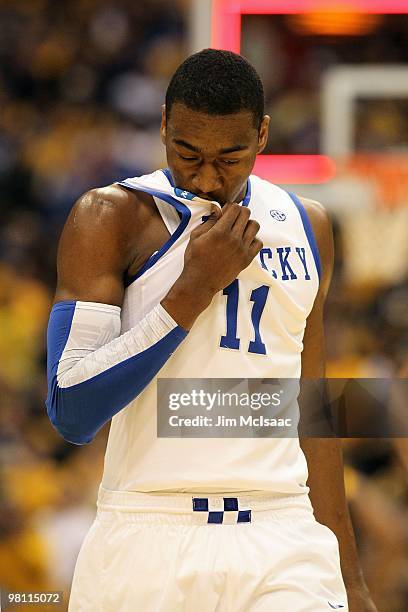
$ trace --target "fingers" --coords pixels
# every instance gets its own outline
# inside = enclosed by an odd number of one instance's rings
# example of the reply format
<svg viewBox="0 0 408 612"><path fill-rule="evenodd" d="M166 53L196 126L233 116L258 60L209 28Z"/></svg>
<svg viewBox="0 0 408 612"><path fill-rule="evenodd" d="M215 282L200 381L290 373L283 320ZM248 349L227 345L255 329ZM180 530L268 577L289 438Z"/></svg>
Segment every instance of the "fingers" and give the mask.
<svg viewBox="0 0 408 612"><path fill-rule="evenodd" d="M252 259L256 257L263 247L263 243L260 239L256 238L250 243L249 248L249 253L252 258Z"/></svg>
<svg viewBox="0 0 408 612"><path fill-rule="evenodd" d="M235 234L242 238L248 224L249 223L250 211L247 207L240 206L240 210L238 215L231 229Z"/></svg>
<svg viewBox="0 0 408 612"><path fill-rule="evenodd" d="M224 206L222 210L222 214L221 218L217 221L217 228L221 231L229 231L231 230L239 215L242 208L239 204L229 203Z"/></svg>
<svg viewBox="0 0 408 612"><path fill-rule="evenodd" d="M219 218L216 213L211 213L211 214L207 220L195 228L191 233L191 237L193 238L197 238L206 233L216 224Z"/></svg>
<svg viewBox="0 0 408 612"><path fill-rule="evenodd" d="M235 203L228 203L222 208L222 217L218 220L216 225L217 231L228 233L232 232L237 238L242 239L248 223L250 215L250 209Z"/></svg>
<svg viewBox="0 0 408 612"><path fill-rule="evenodd" d="M211 215L209 216L213 217L213 216L218 219L219 218L223 215L221 206L214 202L213 202L211 206Z"/></svg>
<svg viewBox="0 0 408 612"><path fill-rule="evenodd" d="M192 238L197 238L216 227L217 232L228 234L230 238L234 237L247 248L251 259L257 255L263 246L262 242L256 237L261 225L257 221L249 219L250 215L250 210L246 207L233 203L228 203L222 208L222 212L219 210L211 209L211 214L207 221L198 226L192 233Z"/></svg>
<svg viewBox="0 0 408 612"><path fill-rule="evenodd" d="M201 224L190 233L194 237L198 237L205 233L209 231L221 217L223 213L221 207L213 202L210 210L210 214L206 220L206 221Z"/></svg>
<svg viewBox="0 0 408 612"><path fill-rule="evenodd" d="M253 220L249 220L246 225L243 235L243 242L248 245L253 241L257 234L260 228L260 224L257 221Z"/></svg>

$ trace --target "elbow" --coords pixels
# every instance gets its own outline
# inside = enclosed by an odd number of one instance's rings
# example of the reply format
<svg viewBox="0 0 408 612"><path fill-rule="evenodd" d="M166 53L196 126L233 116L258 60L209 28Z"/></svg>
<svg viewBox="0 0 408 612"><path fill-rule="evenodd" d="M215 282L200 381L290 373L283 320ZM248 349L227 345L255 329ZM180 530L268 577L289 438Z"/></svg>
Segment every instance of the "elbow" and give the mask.
<svg viewBox="0 0 408 612"><path fill-rule="evenodd" d="M52 423L54 427L62 437L65 441L75 445L81 446L89 444L94 440L94 436L85 434L74 429L68 429L57 425Z"/></svg>
<svg viewBox="0 0 408 612"><path fill-rule="evenodd" d="M70 423L66 416L64 407L60 405L63 402L51 401L48 397L46 401L46 406L49 419L54 428L66 442L76 445L85 445L91 443L95 436L95 432L85 431L82 425Z"/></svg>

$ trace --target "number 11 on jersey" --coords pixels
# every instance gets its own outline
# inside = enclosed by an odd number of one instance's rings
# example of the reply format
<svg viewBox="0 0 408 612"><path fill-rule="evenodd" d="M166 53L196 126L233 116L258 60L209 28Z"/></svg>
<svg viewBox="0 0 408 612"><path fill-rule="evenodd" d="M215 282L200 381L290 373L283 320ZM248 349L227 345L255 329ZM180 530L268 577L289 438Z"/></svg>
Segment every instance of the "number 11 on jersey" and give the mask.
<svg viewBox="0 0 408 612"><path fill-rule="evenodd" d="M239 350L240 346L240 340L237 336L238 310L239 298L239 280L235 279L232 283L223 290L223 294L227 296L226 305L226 335L221 336L220 345L221 347L235 350ZM262 315L266 302L269 290L269 286L263 285L251 291L250 300L253 304L251 314L251 319L254 331L254 339L249 344L247 349L249 353L266 354L266 349L265 345L262 341L260 330L260 323Z"/></svg>

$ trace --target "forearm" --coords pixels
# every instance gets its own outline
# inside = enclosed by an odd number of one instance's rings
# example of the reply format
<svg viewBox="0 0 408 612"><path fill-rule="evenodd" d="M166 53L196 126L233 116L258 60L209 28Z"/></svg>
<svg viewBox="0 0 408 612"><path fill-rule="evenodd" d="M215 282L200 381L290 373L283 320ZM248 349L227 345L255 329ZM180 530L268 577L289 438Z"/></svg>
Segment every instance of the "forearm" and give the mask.
<svg viewBox="0 0 408 612"><path fill-rule="evenodd" d="M47 337L48 351L47 362L48 384L47 411L53 425L66 440L78 444L89 443L100 428L118 412L139 395L159 371L188 333L176 324L164 309L159 304L135 326L120 336L120 308L111 305L69 301L56 304L51 311Z"/></svg>
<svg viewBox="0 0 408 612"><path fill-rule="evenodd" d="M310 496L316 519L328 527L336 534L339 544L341 566L344 581L347 587L363 581L353 529L351 522L346 499L344 484L342 448L340 440L333 438L302 438L300 442L308 464L309 475L308 484L310 488Z"/></svg>
<svg viewBox="0 0 408 612"><path fill-rule="evenodd" d="M192 283L189 283L188 274L187 279L183 273L178 279L161 302L162 306L181 327L186 330L190 330L198 316L207 308L210 303L214 293L205 286L199 289L191 290Z"/></svg>

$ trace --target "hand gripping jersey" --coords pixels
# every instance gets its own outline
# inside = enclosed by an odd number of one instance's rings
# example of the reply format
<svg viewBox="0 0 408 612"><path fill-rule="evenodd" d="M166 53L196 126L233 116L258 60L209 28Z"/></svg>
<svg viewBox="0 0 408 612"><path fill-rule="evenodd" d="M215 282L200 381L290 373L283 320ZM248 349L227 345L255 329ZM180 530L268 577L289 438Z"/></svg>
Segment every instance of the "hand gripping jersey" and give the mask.
<svg viewBox="0 0 408 612"><path fill-rule="evenodd" d="M318 252L307 214L296 197L260 178L251 175L242 205L251 207L251 217L260 223L259 236L264 245L260 253L229 287L215 295L209 307L199 316L187 337L158 373L158 378L300 378L302 342L307 317L311 311L319 284L320 265ZM297 438L157 438L157 379L153 379L139 396L113 418L107 447L102 487L108 490L150 492L244 492L261 491L293 494L306 492L307 466ZM169 171L159 170L150 175L128 179L119 183L129 189L150 192L171 236L160 250L152 255L135 277L128 279L121 316L121 334L134 326L164 297L181 273L184 263L184 253L192 231L209 215L212 203L174 187Z"/></svg>

